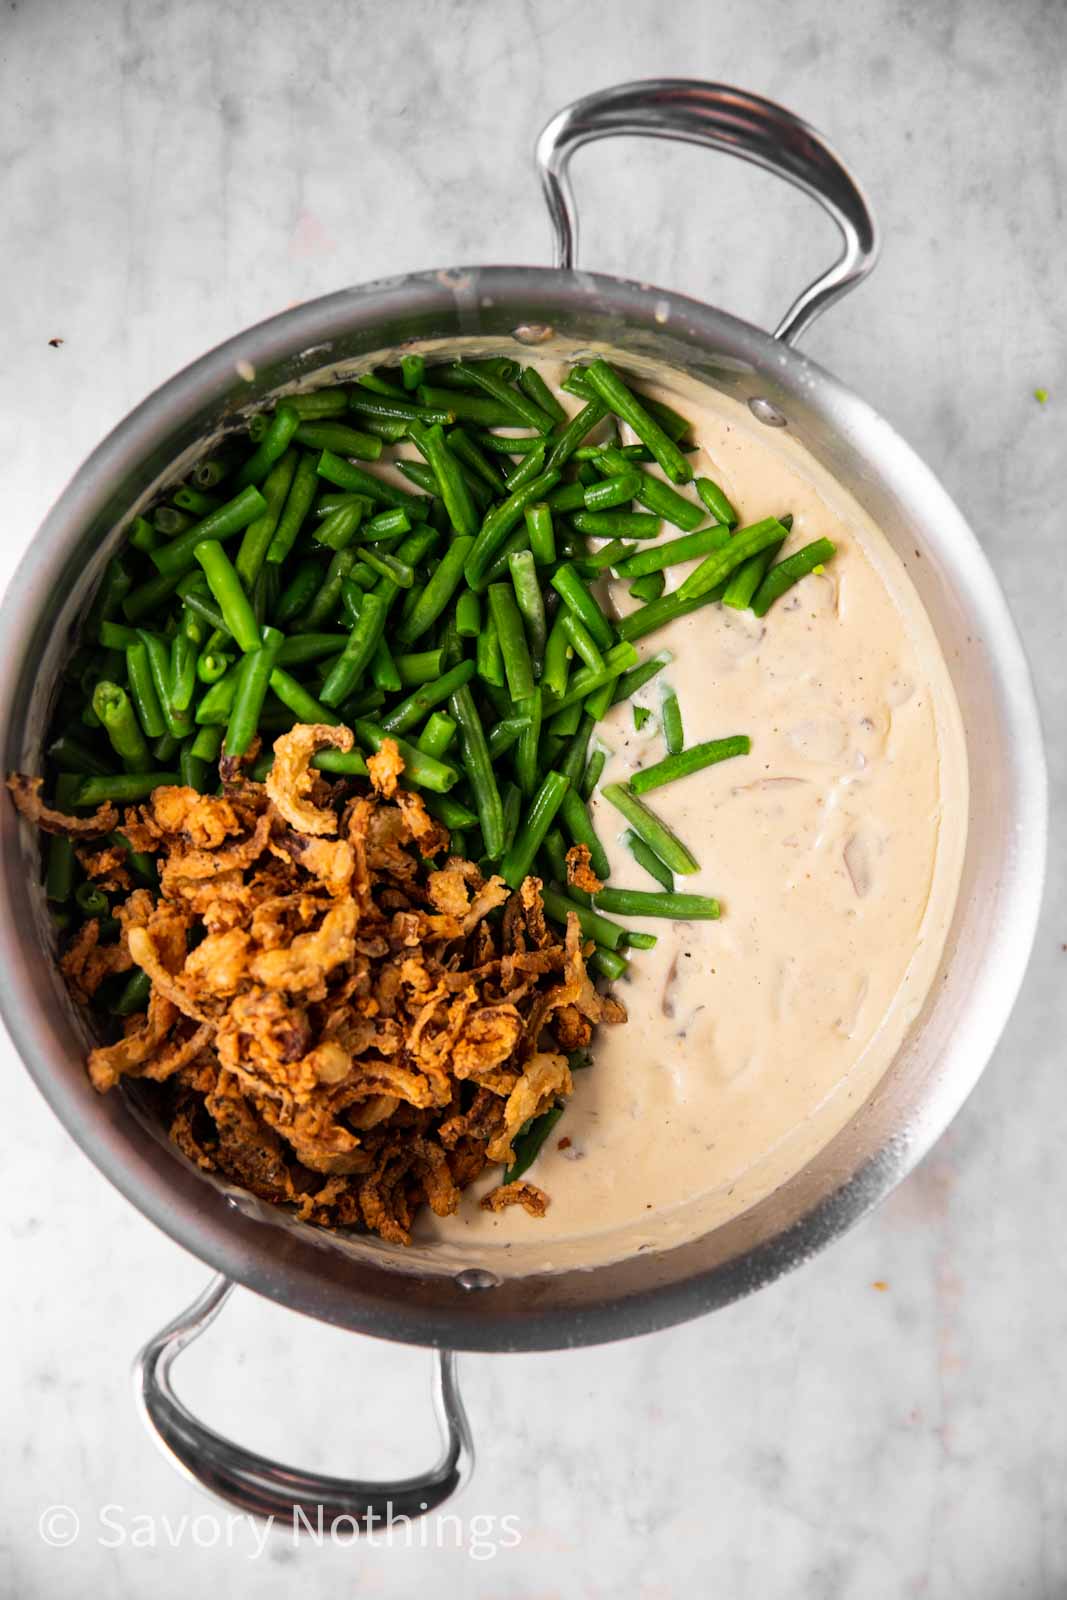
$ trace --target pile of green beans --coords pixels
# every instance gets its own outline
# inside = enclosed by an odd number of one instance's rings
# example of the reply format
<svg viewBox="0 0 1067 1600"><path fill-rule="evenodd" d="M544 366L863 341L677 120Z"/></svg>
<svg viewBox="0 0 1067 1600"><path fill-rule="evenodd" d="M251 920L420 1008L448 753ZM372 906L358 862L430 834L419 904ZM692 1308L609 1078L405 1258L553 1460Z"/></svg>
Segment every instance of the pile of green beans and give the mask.
<svg viewBox="0 0 1067 1600"><path fill-rule="evenodd" d="M366 755L392 737L405 760L403 783L423 792L428 807L453 833L452 845L516 888L531 870L544 878L546 914L559 924L573 910L595 947L591 964L611 979L627 972L626 948L648 948L652 934L628 931L606 914L703 918L719 914L714 900L675 893L674 877L697 871L696 859L641 796L750 748L743 734L686 747L682 706L669 686L661 690L657 723L665 755L602 794L636 862L658 887L587 894L567 886L566 849L582 844L602 882L610 865L589 810L607 758L594 730L611 706L641 691L672 659L666 651L641 660L634 644L672 620L720 599L761 616L797 581L833 556L833 545L821 539L775 562L792 526L787 515L740 528L737 511L714 480L694 475L689 423L671 409L645 396L603 359L573 370L561 385L581 406L573 416L537 371L502 356L433 366L409 354L398 367L283 399L224 440L129 524L126 541L105 567L77 650L65 670L48 745L50 792L63 810L144 801L162 783L218 791L220 758L245 759L260 780L271 768L273 739L299 721L351 726L356 749L321 752L315 764L332 775L366 776ZM115 896L85 879L69 840L50 841L45 888L61 928L97 916L103 938L115 935ZM101 986L101 1004L119 1017L143 1004L143 974ZM611 574L641 603L620 619L607 601ZM137 883L154 883L152 861L136 856L117 832Z"/></svg>

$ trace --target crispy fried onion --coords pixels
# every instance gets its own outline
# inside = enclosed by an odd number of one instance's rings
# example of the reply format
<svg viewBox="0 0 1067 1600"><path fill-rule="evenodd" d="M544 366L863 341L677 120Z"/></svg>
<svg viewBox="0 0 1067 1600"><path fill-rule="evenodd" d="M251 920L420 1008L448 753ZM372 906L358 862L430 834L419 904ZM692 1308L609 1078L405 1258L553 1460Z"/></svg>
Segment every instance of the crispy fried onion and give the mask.
<svg viewBox="0 0 1067 1600"><path fill-rule="evenodd" d="M112 832L118 821L118 812L111 802L103 803L91 817L77 817L53 810L45 805L39 794L43 782L42 778L13 772L7 779L7 785L17 808L24 817L45 832L76 837L94 837Z"/></svg>
<svg viewBox="0 0 1067 1600"><path fill-rule="evenodd" d="M104 944L96 919L85 923L68 944L62 964L75 997L88 1002L103 982L138 965L151 981L147 1013L127 1019L120 1037L90 1052L90 1081L103 1092L128 1077L150 1084L176 1145L198 1166L320 1225L374 1230L386 1240L406 1244L420 1206L446 1216L457 1209L462 1189L490 1170L508 1166L519 1131L573 1091L567 1052L586 1046L597 1022L624 1020L623 1008L592 985L575 916L562 937L546 923L539 879L529 876L515 894L472 862L448 855L449 835L416 794L395 785L403 767L395 743L384 744L370 778L333 784L309 767L319 747L352 748L352 735L344 728L304 725L279 739L266 788L242 773L218 798L178 786L157 790L148 804L127 812L122 827L133 846L156 857L161 892L138 889L113 907L120 937ZM515 1204L542 1216L548 1198L531 1183L498 1186L483 1202L493 1211ZM34 819L45 813L32 782L17 792L32 797ZM90 863L104 873L120 864L99 856Z"/></svg>

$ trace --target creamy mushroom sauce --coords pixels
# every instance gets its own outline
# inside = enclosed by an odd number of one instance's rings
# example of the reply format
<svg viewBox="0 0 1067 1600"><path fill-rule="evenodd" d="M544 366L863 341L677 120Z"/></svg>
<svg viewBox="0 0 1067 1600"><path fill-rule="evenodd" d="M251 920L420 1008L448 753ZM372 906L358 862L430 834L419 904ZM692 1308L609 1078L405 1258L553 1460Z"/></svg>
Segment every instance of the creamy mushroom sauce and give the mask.
<svg viewBox="0 0 1067 1600"><path fill-rule="evenodd" d="M718 896L724 912L716 924L620 919L657 935L653 951L631 951L630 975L616 987L630 1021L596 1033L593 1068L575 1074L575 1095L528 1176L552 1198L546 1217L536 1220L517 1207L498 1215L481 1211L475 1196L500 1181L498 1173L466 1193L457 1216L420 1221L408 1265L431 1243L435 1266L483 1264L506 1274L604 1262L696 1236L753 1204L798 1171L852 1117L891 1062L934 977L955 902L966 831L967 762L958 707L931 625L894 551L853 500L787 434L761 426L742 407L708 389L644 386L691 417L700 447L693 469L720 482L745 522L791 510L795 524L785 553L827 535L839 549L823 575L806 577L763 618L712 605L641 641L640 654L672 651L674 661L635 698L653 714L637 733L630 702L614 708L597 732L610 755L601 782L620 780L664 754L658 718L661 689L669 683L679 694L687 744L735 733L750 734L752 752L652 793L647 802L683 837L702 865L677 888ZM619 841L623 820L597 793L592 814L612 862L612 885L656 888ZM637 605L617 580L607 590L620 614ZM544 376L556 388L565 368L541 360ZM670 569L667 590L679 585L692 565ZM680 536L664 523L661 539Z"/></svg>

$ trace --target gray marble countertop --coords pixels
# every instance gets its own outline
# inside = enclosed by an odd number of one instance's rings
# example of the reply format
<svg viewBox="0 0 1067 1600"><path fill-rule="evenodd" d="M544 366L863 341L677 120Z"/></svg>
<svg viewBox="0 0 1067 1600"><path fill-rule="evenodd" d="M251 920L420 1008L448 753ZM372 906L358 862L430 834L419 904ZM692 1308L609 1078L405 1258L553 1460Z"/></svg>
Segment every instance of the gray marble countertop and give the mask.
<svg viewBox="0 0 1067 1600"><path fill-rule="evenodd" d="M530 164L531 139L552 110L591 88L658 73L724 79L781 100L826 132L867 186L885 231L884 257L871 282L813 329L805 348L877 406L925 455L971 520L997 569L1028 643L1050 732L1054 835L1047 907L1021 1001L981 1085L935 1152L883 1208L802 1271L714 1317L632 1343L564 1355L466 1358L461 1365L481 1459L439 1548L317 1548L227 1525L150 1447L131 1403L127 1363L141 1341L198 1291L207 1273L124 1203L62 1133L4 1042L0 1093L4 1187L3 1464L0 1468L0 1592L23 1598L361 1595L664 1596L692 1591L730 1596L1054 1596L1067 1587L1067 1284L1061 1276L1067 1177L1062 1138L1067 936L1063 505L1067 504L1064 177L1067 40L1059 4L770 1L758 6L567 3L249 3L9 0L0 19L0 211L6 331L0 374L1 580L6 580L48 504L98 437L160 381L217 341L296 300L403 269L495 260L546 262L550 243ZM585 264L679 288L770 324L832 247L829 224L773 178L684 147L602 146L578 158ZM184 1387L221 1427L303 1464L372 1474L415 1470L433 1450L428 1354L345 1336L239 1294L216 1333L187 1357ZM40 1513L58 1503L78 1512L82 1531L70 1544L41 1538Z"/></svg>

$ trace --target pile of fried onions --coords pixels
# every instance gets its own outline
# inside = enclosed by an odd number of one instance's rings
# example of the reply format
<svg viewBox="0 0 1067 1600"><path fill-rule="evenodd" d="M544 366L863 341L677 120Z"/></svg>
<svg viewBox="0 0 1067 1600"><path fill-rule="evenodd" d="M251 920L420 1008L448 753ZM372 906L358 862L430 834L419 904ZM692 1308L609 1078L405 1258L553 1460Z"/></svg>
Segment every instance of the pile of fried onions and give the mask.
<svg viewBox="0 0 1067 1600"><path fill-rule="evenodd" d="M348 729L302 724L280 738L265 786L223 764L223 793L209 798L185 787L158 788L146 805L73 819L44 807L37 780L15 775L9 783L20 810L47 831L73 833L84 870L105 888L131 891L114 911L121 929L117 942L101 945L95 919L83 924L61 958L74 997L87 1003L104 979L139 965L152 981L147 1012L128 1018L123 1036L90 1052L88 1067L94 1087L105 1092L125 1077L155 1081L171 1136L191 1162L321 1225L372 1229L388 1241L407 1243L420 1204L446 1216L487 1165L508 1166L519 1130L572 1091L567 1054L588 1044L595 1024L626 1020L619 1003L597 991L587 973L578 922L571 915L563 941L545 922L539 880L529 876L515 894L470 861L448 856L449 835L415 793L398 785L403 763L391 741L370 762L371 780L330 780L309 765L318 748L352 744ZM155 856L160 893L130 886L124 849L100 844L118 825L133 850ZM494 1209L514 1201L541 1215L548 1198L532 1184L516 1182L484 1197Z"/></svg>

